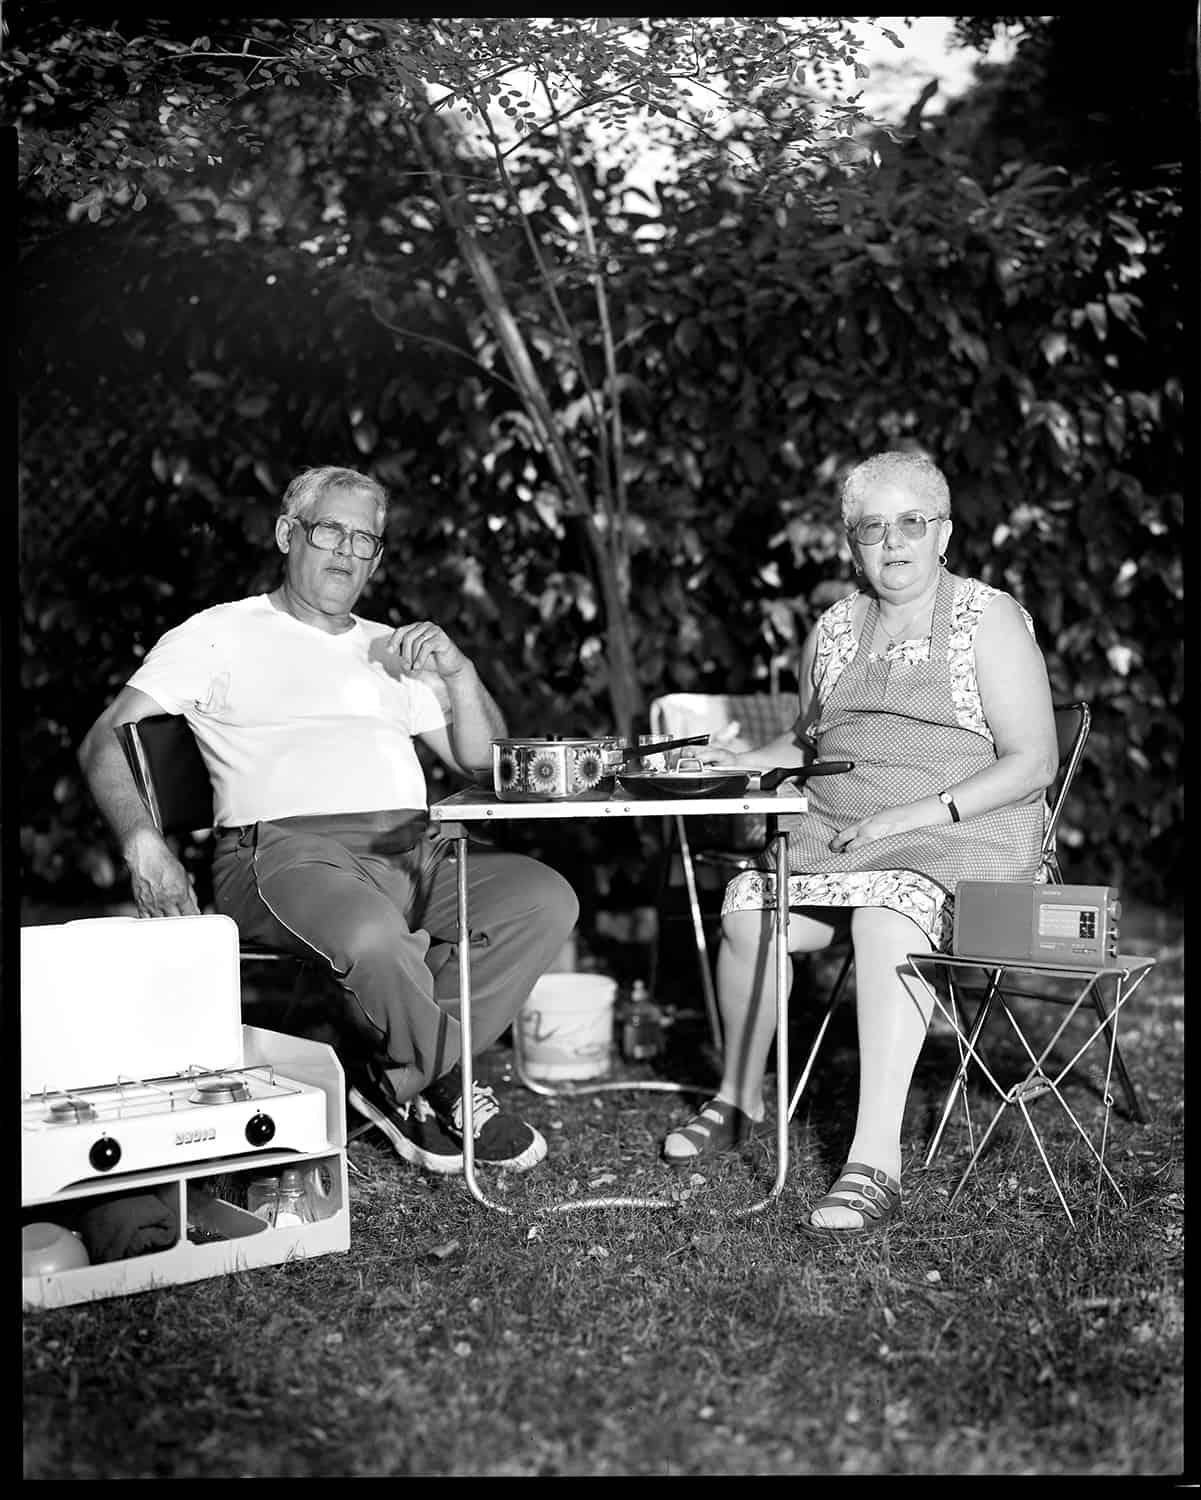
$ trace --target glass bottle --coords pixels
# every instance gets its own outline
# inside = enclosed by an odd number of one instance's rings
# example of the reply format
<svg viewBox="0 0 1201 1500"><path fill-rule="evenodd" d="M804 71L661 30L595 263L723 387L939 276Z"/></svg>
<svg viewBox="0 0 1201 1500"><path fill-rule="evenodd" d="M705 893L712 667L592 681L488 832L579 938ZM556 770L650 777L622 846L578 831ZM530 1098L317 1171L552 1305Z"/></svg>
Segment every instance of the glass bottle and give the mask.
<svg viewBox="0 0 1201 1500"><path fill-rule="evenodd" d="M280 1179L279 1190L273 1222L275 1227L287 1227L314 1222L315 1217L304 1177L299 1169L289 1168L283 1172Z"/></svg>
<svg viewBox="0 0 1201 1500"><path fill-rule="evenodd" d="M663 1036L663 1017L660 1008L651 1001L645 981L635 980L623 1014L621 1033L621 1052L627 1061L645 1061L660 1055Z"/></svg>
<svg viewBox="0 0 1201 1500"><path fill-rule="evenodd" d="M274 1223L280 1188L280 1179L273 1175L253 1178L247 1186L247 1211L263 1219L270 1225Z"/></svg>

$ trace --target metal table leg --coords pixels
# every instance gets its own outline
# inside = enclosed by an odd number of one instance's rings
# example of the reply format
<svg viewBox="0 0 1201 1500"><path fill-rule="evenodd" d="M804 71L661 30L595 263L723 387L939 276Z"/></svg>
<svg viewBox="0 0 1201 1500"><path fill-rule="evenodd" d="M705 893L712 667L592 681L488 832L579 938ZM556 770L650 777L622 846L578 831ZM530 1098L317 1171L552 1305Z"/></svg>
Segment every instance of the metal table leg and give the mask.
<svg viewBox="0 0 1201 1500"><path fill-rule="evenodd" d="M678 815L674 821L681 854L681 861L688 898L706 1013L713 1045L719 1057L722 1049L722 1032L712 973L711 973L695 872L686 830L686 818Z"/></svg>
<svg viewBox="0 0 1201 1500"><path fill-rule="evenodd" d="M788 1033L789 989L787 937L789 913L787 839L785 834L777 829L775 818L769 818L768 836L775 856L775 906L774 910L776 1007L777 1153L775 1180L766 1196L748 1208L736 1212L733 1217L743 1217L760 1211L776 1199L782 1190L787 1175L789 1152L789 1082Z"/></svg>
<svg viewBox="0 0 1201 1500"><path fill-rule="evenodd" d="M482 1204L500 1213L511 1214L512 1210L491 1200L481 1188L475 1173L474 1144L474 1084L471 1005L470 941L468 917L467 852L468 839L466 824L443 824L443 832L456 842L458 925L458 956L460 987L460 1005L462 1116L464 1179L471 1194Z"/></svg>

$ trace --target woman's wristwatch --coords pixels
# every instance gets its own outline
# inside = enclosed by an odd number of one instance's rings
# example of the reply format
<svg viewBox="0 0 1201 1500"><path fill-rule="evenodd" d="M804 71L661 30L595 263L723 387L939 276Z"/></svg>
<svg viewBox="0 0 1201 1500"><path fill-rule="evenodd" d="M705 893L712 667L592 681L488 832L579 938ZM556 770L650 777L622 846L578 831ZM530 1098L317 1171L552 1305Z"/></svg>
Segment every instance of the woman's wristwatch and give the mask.
<svg viewBox="0 0 1201 1500"><path fill-rule="evenodd" d="M938 795L938 800L944 804L948 808L953 823L959 823L961 819L958 809L953 799L952 793L948 790L943 790Z"/></svg>

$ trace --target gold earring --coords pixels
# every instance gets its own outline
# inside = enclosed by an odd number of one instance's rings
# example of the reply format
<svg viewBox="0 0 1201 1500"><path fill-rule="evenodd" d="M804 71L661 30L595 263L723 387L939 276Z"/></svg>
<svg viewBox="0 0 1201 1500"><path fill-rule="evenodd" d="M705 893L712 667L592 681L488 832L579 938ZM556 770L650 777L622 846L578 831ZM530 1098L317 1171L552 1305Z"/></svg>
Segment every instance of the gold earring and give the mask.
<svg viewBox="0 0 1201 1500"><path fill-rule="evenodd" d="M939 558L939 562L940 566L945 567L947 562L947 557L945 553L942 553Z"/></svg>

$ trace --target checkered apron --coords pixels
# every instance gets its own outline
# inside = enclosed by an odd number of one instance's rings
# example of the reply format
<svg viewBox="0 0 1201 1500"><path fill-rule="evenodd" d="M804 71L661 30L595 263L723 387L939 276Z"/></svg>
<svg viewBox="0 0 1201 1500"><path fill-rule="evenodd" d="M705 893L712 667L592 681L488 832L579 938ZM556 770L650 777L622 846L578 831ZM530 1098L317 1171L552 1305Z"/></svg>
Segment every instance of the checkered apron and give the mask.
<svg viewBox="0 0 1201 1500"><path fill-rule="evenodd" d="M883 838L842 853L829 851L833 834L883 808L930 797L996 762L995 746L983 720L973 669L965 685L964 666L971 663L971 640L951 639L956 587L967 583L942 571L928 648L900 641L880 655L869 651L880 611L871 598L854 653L829 688L812 734L820 760L852 760L854 770L807 782L808 813L779 820L788 831L789 906L882 906L902 912L919 924L937 950L950 944L953 890L958 879L1037 880L1045 811L1041 796L956 823L939 824ZM755 870L736 877L727 889L723 911L771 906L774 878ZM819 637L815 675L820 684L832 644L825 629Z"/></svg>

